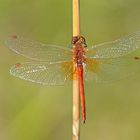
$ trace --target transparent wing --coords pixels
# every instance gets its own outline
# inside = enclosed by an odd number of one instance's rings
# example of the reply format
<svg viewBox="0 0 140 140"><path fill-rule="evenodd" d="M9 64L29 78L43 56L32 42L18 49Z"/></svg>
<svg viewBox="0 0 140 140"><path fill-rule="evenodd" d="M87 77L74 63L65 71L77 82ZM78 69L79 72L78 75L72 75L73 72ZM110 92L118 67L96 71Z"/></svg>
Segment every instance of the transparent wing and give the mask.
<svg viewBox="0 0 140 140"><path fill-rule="evenodd" d="M88 56L86 57L93 58L115 58L126 55L140 48L140 31L137 32L120 39L114 41L101 44L93 46L92 48L88 49L86 55Z"/></svg>
<svg viewBox="0 0 140 140"><path fill-rule="evenodd" d="M14 76L18 77L22 79L45 85L62 85L66 82L70 80L72 80L72 61L68 61L70 62L58 63L49 64L45 63L19 63L12 67L10 71L10 73Z"/></svg>
<svg viewBox="0 0 140 140"><path fill-rule="evenodd" d="M139 71L140 71L140 57L138 57L134 55L131 55L127 56L118 58L106 59L87 59L86 63L87 69L86 67L86 72L85 76L86 80L95 80L97 82L109 82L113 81L120 80L134 74Z"/></svg>
<svg viewBox="0 0 140 140"><path fill-rule="evenodd" d="M9 38L9 39L5 41L5 45L13 51L26 57L34 60L43 61L51 62L62 61L67 61L72 59L72 53L71 49L62 47L61 46L49 45L39 43L28 39L24 39L23 37L17 36L13 36Z"/></svg>

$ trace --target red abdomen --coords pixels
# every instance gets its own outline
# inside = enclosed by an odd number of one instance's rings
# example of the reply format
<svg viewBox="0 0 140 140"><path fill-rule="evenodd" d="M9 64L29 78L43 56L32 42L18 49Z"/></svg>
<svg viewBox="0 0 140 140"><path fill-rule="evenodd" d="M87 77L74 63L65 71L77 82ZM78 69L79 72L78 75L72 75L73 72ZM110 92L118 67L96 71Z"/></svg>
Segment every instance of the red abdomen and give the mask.
<svg viewBox="0 0 140 140"><path fill-rule="evenodd" d="M82 113L82 117L83 123L85 123L86 117L86 113L85 100L84 87L83 73L83 65L82 64L78 64L77 69L78 67L78 72L79 86L80 97L81 103Z"/></svg>

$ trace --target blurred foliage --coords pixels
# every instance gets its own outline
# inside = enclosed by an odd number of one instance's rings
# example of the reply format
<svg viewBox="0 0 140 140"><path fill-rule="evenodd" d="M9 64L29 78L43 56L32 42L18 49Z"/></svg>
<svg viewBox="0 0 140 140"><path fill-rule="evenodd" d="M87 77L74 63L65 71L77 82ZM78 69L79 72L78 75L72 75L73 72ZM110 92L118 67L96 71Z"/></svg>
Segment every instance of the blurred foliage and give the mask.
<svg viewBox="0 0 140 140"><path fill-rule="evenodd" d="M1 44L0 51L0 140L51 140L70 140L71 138L72 101L72 85L49 87L35 84L15 78L9 75L9 67L17 62L30 61L11 52ZM136 75L123 80L106 85L102 84L96 84L95 82L87 83L85 86L86 91L87 117L87 121L86 125L81 125L81 140L131 140L140 140L140 85L139 87L140 79L140 73L137 73ZM71 0L44 0L36 1L30 0L26 1L22 0L0 0L0 35L1 43L8 35L15 34L19 34L42 42L46 42L49 44L59 44L66 47L70 44L72 32L72 13L71 6L72 8ZM127 34L140 30L140 0L104 0L100 1L86 0L81 0L81 32L86 38L89 46L118 38Z"/></svg>

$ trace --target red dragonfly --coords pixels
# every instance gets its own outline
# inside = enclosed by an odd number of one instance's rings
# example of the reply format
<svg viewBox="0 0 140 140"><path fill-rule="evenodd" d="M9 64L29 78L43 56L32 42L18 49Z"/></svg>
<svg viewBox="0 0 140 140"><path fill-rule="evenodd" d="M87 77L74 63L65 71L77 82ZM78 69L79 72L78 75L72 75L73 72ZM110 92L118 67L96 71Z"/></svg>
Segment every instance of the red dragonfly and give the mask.
<svg viewBox="0 0 140 140"><path fill-rule="evenodd" d="M34 61L33 62L21 63L16 64L10 69L10 73L15 76L26 80L45 85L62 85L68 81L73 80L73 61L76 64L74 68L78 72L79 88L79 93L81 97L82 117L83 122L85 122L86 118L85 100L84 91L84 81L94 80L98 82L105 82L120 79L123 77L126 77L132 74L138 70L137 66L140 62L140 58L136 51L140 48L140 31L137 32L114 41L92 46L91 48L87 48L86 42L84 36L76 36L72 38L72 45L75 48L68 48L60 46L43 44L27 39L25 39L19 36L13 36L6 40L5 45L13 51L26 57Z"/></svg>

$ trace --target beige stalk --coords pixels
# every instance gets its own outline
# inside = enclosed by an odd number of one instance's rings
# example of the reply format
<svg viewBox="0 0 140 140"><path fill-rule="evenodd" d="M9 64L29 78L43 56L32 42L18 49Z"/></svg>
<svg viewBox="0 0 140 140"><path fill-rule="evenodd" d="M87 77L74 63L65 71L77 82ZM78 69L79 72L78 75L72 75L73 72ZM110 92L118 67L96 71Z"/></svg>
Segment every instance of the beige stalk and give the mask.
<svg viewBox="0 0 140 140"><path fill-rule="evenodd" d="M75 64L73 61L73 72L74 70L73 77L73 119L72 134L72 140L80 140L80 104L79 89L78 78L77 71L75 69ZM80 35L80 9L79 5L80 7L79 1L81 0L73 0L73 36L77 36Z"/></svg>

